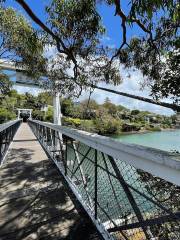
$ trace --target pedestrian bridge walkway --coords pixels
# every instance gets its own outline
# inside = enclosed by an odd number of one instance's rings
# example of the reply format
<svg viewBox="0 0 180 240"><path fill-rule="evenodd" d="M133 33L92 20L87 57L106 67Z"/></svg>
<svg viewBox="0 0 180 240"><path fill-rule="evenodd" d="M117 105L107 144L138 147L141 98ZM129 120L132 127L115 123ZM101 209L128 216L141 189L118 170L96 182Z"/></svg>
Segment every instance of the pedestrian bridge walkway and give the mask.
<svg viewBox="0 0 180 240"><path fill-rule="evenodd" d="M15 136L9 150L6 160L0 169L0 240L39 239L72 239L76 238L73 232L75 228L81 220L80 216L68 194L58 170L54 163L50 161L27 123L22 123Z"/></svg>
<svg viewBox="0 0 180 240"><path fill-rule="evenodd" d="M180 213L179 209L180 201L180 155L176 153L169 153L154 149L131 144L124 144L103 136L56 125L33 120L26 123L17 120L0 125L0 160L1 164L0 171L0 240L13 240L54 239L79 240L106 239L129 240L180 240Z"/></svg>

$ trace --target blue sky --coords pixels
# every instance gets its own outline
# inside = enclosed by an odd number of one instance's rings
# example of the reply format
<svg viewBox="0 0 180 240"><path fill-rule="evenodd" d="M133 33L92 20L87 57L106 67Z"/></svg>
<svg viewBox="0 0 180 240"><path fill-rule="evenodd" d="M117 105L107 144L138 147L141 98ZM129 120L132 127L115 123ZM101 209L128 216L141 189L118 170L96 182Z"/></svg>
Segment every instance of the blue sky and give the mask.
<svg viewBox="0 0 180 240"><path fill-rule="evenodd" d="M118 16L114 16L115 9L104 4L98 5L98 10L102 18L102 22L106 29L106 34L101 40L102 43L108 45L112 47L119 47L122 41L121 26L120 18ZM118 104L122 104L132 109L136 109L137 108L141 110L147 110L163 114L173 114L173 111L166 108L159 107L154 105L123 97L116 95L96 90L92 96L95 99L99 102L103 102L108 95L113 103ZM123 91L131 93L142 96L149 96L150 92L147 87L144 91L140 90L140 86L139 83L143 81L143 75L138 71L134 72L130 71L131 78L129 76L129 72L122 67L120 71L124 79L124 83L117 87L116 86L116 90ZM26 0L26 1L38 17L44 22L46 21L45 6L48 5L49 0ZM137 25L133 25L133 27L127 29L127 39L129 39L133 36L143 34ZM22 13L27 17L29 17L26 14L18 4L16 4L14 0L7 0L7 5L11 6L15 8ZM122 1L122 7L125 13L128 11L127 1ZM88 93L84 93L81 99L87 98ZM31 19L28 18L32 25L37 28L37 26L33 23ZM22 91L27 91L27 89L22 87L18 89ZM109 86L113 89L115 87ZM36 92L36 90L33 91Z"/></svg>
<svg viewBox="0 0 180 240"><path fill-rule="evenodd" d="M121 22L119 17L118 16L114 16L115 10L114 6L108 6L105 4L99 4L98 7L98 11L102 18L103 25L104 25L107 31L103 41L107 40L109 45L115 45L117 48L120 44L122 39L121 28ZM44 9L48 4L48 3L52 1L49 0L25 0L28 4L40 19L44 22L46 22L46 13ZM133 36L141 34L143 34L140 29L135 23L132 28L128 27L127 30L127 39L129 39ZM6 5L14 7L16 9L25 15L31 22L34 27L37 27L18 4L13 0L7 0L7 4ZM128 11L128 6L127 4L128 0L124 0L126 1L122 1L122 7L125 13Z"/></svg>

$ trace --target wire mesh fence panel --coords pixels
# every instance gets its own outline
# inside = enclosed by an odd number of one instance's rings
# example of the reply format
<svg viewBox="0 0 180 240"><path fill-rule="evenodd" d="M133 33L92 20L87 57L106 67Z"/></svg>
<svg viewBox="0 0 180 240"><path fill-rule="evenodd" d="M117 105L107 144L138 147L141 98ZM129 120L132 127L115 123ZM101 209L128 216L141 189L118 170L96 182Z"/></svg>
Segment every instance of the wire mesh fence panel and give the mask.
<svg viewBox="0 0 180 240"><path fill-rule="evenodd" d="M114 158L110 155L91 147L72 137L64 135L61 139L58 136L58 130L47 128L49 127L40 127L37 123L31 122L30 124L34 131L41 141L50 151L51 157L62 166L62 170L68 180L74 187L94 217L94 221L98 220L111 235L115 239L143 240L147 239L162 240L176 240L180 239L180 190L179 186L166 181L140 169L137 169L126 162L119 155L119 158Z"/></svg>

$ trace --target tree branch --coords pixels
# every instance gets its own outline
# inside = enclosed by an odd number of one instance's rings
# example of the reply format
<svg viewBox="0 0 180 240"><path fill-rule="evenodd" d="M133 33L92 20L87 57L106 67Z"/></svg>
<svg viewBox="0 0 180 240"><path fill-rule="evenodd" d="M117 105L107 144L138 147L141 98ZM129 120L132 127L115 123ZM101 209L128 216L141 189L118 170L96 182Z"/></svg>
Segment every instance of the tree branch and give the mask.
<svg viewBox="0 0 180 240"><path fill-rule="evenodd" d="M149 30L144 24L143 25L139 19L130 17L130 18L127 17L122 10L121 5L121 4L120 0L114 0L114 3L116 7L115 16L118 15L119 15L122 20L121 27L122 25L123 35L123 41L121 45L114 56L112 57L110 62L112 62L112 60L120 54L120 52L124 45L128 45L129 46L127 43L126 36L126 23L129 19L132 23L136 23L144 32L148 33L150 37L150 41L151 43L154 47L157 51L157 49L153 41L153 36L151 30Z"/></svg>
<svg viewBox="0 0 180 240"><path fill-rule="evenodd" d="M115 5L116 7L116 11L115 15L119 15L120 17L126 21L129 20L131 20L131 22L135 22L143 31L149 34L151 34L151 30L149 30L144 24L143 25L139 19L130 17L128 20L128 18L124 13L121 8L121 5L120 0L114 0Z"/></svg>
<svg viewBox="0 0 180 240"><path fill-rule="evenodd" d="M64 43L59 36L55 35L40 19L36 16L32 10L24 0L15 0L26 12L33 21L39 26L55 40L57 44L57 48L60 53L64 53L65 54L72 60L75 65L77 65L77 62L72 52L66 47ZM61 45L64 51L63 52L60 48L60 44Z"/></svg>
<svg viewBox="0 0 180 240"><path fill-rule="evenodd" d="M66 54L72 61L74 64L74 71L75 79L74 77L73 80L76 84L77 83L75 77L76 78L78 74L78 65L72 51L66 47L64 43L59 36L58 36L51 31L34 13L24 0L15 0L26 12L33 21L38 25L56 41L58 52ZM121 17L122 21L121 25L123 30L123 41L119 49L116 54L112 59L119 54L124 45L127 44L126 33L126 22L130 21L136 23L142 30L150 35L150 39L149 39L154 45L153 41L152 32L143 25L138 19L134 18L128 18L123 12L121 8L120 0L114 0L115 5L116 7L116 11L115 15L119 15ZM167 103L162 102L158 102L152 99L142 97L126 93L113 90L97 86L92 84L91 87L102 90L108 92L114 93L120 95L149 103L158 105L172 109L176 111L180 112L180 106L178 105ZM80 84L77 85L81 86ZM63 50L61 48L62 46Z"/></svg>

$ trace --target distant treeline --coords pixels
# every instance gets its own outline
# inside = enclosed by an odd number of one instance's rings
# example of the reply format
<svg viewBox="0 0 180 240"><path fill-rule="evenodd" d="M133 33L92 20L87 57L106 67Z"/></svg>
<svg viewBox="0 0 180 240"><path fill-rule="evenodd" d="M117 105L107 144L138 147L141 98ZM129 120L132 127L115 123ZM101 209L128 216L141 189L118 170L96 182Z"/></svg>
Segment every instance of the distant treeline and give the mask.
<svg viewBox="0 0 180 240"><path fill-rule="evenodd" d="M152 113L147 111L133 110L128 109L121 105L116 105L111 102L109 98L105 99L103 104L99 104L94 100L85 100L81 102L77 102L69 98L61 98L61 108L63 116L62 121L63 125L69 126L92 132L96 132L100 134L118 134L122 132L136 131L145 130L160 130L163 128L172 128L176 120L176 116L174 115L170 117ZM51 95L46 92L39 93L37 97L29 93L19 94L16 90L12 90L5 96L1 96L0 115L0 123L6 122L16 118L16 108L29 108L33 109L32 115L34 119L52 122L53 120L53 109L52 104L53 100Z"/></svg>

